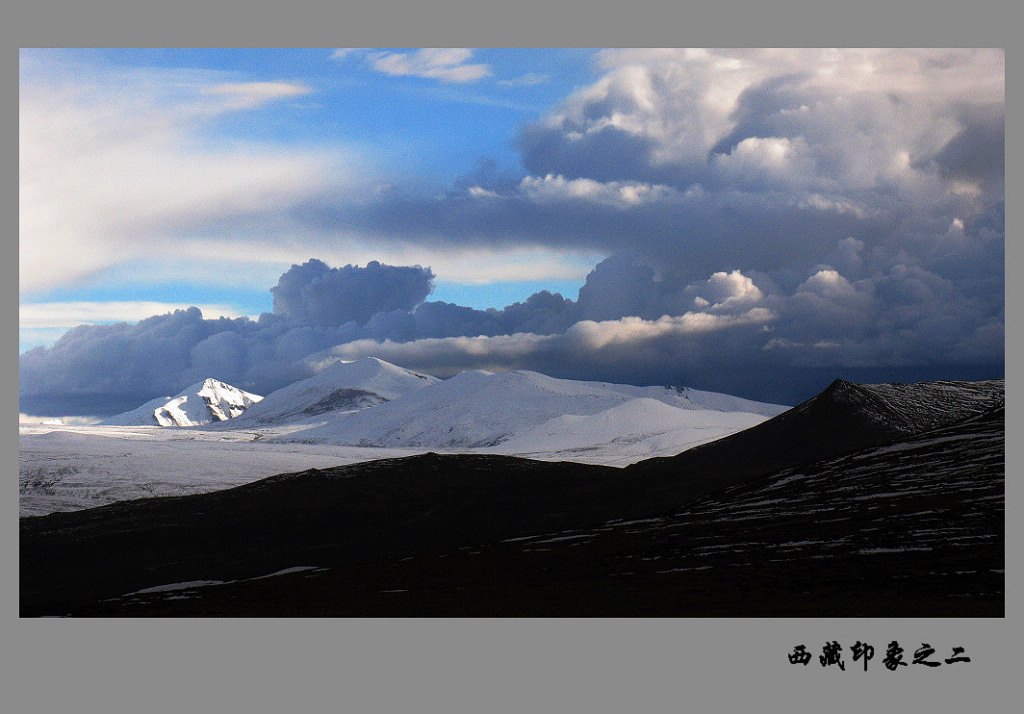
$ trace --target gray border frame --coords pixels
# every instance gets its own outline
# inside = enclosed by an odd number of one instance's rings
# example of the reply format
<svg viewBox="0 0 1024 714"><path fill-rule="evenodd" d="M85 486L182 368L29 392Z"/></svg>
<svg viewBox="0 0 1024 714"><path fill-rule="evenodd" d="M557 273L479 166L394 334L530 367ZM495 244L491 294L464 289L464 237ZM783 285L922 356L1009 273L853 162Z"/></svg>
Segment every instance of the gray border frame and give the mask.
<svg viewBox="0 0 1024 714"><path fill-rule="evenodd" d="M18 620L16 577L3 579L4 698L13 712L49 712L81 707L109 712L329 710L339 711L564 712L794 710L936 712L970 711L980 705L1001 711L1020 677L1016 640L1020 629L1017 508L1022 451L1012 437L1007 448L1007 595L1006 618L973 620L883 619L567 620ZM350 45L633 46L704 44L761 45L996 46L1015 60L1008 3L861 2L842 8L805 0L768 3L718 2L697 9L649 1L602 8L582 0L488 6L463 0L413 4L388 0L349 6L289 1L272 7L233 0L182 0L154 8L123 0L95 0L91 3L39 2L5 10L5 56L14 64L15 46L343 46ZM908 649L924 640L941 649L962 644L975 661L959 667L911 668L894 674L877 665L868 672L790 666L784 655L798 642L814 651L833 638L841 643L901 641ZM17 569L17 495L10 479L1 544L7 573ZM1007 338L1007 372L1015 372L1020 356L1019 323L1011 312ZM5 240L4 285L15 286L16 241ZM8 168L6 224L15 232L14 170ZM15 403L17 376L12 363L3 382L5 403ZM17 449L12 427L3 436L11 464ZM16 66L8 65L8 97L16 90ZM1021 287L1009 280L1008 302L1016 306ZM1017 245L1007 246L1007 266L1019 265ZM13 168L17 151L8 140L5 165ZM11 108L4 123L8 138L17 128ZM1020 432L1015 408L1010 408L1010 436ZM1014 196L1019 187L1011 169L1006 183ZM1006 153L1019 146L1012 135Z"/></svg>

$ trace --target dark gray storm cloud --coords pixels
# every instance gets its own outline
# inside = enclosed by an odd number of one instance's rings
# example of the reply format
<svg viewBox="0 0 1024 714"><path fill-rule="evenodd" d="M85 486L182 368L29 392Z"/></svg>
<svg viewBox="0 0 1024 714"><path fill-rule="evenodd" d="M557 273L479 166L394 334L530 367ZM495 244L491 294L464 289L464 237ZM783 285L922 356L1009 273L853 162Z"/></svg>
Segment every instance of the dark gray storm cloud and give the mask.
<svg viewBox="0 0 1024 714"><path fill-rule="evenodd" d="M983 184L987 191L1002 191L1005 168L1005 120L1002 106L973 108L965 112L959 121L963 128L936 153L934 158L944 177Z"/></svg>
<svg viewBox="0 0 1024 714"><path fill-rule="evenodd" d="M336 327L352 321L363 326L378 313L393 311L409 311L424 300L431 291L433 272L424 268L387 266L373 260L362 268L350 265L334 269L319 260L312 259L302 265L294 266L281 276L277 285L272 288L274 312L294 322L323 327Z"/></svg>
<svg viewBox="0 0 1024 714"><path fill-rule="evenodd" d="M606 126L588 133L572 141L565 141L566 133L574 131L572 122L564 122L556 126L534 125L525 127L518 138L517 146L521 152L524 167L533 175L559 175L569 179L588 178L604 182L627 180L636 180L664 184L684 184L695 175L678 164L659 166L652 161L652 154L656 146L653 140L612 126Z"/></svg>

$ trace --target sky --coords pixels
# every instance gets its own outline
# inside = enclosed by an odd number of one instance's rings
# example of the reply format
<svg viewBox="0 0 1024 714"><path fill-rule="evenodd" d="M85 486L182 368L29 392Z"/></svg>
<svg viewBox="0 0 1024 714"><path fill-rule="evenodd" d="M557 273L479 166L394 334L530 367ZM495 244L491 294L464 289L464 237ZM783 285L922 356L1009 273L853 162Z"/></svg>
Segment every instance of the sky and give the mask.
<svg viewBox="0 0 1024 714"><path fill-rule="evenodd" d="M22 413L44 416L101 416L123 411L211 376L261 395L313 373L331 360L374 356L443 378L466 369L530 369L565 378L682 385L792 405L838 378L869 382L1002 377L1005 363L1004 54L1000 49L899 50L324 48L320 49L21 50L19 68L19 400Z"/></svg>

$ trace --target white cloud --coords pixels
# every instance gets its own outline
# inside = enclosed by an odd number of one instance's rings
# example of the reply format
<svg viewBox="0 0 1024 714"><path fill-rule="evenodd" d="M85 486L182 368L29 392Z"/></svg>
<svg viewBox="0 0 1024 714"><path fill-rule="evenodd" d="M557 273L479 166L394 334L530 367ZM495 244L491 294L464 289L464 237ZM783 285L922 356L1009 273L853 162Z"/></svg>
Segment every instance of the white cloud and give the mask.
<svg viewBox="0 0 1024 714"><path fill-rule="evenodd" d="M391 341L359 340L334 347L329 352L344 357L354 357L382 353L389 356L384 359L391 361L392 356L396 360L425 359L443 361L454 353L469 357L500 361L524 357L536 351L538 347L553 343L559 336L538 335L531 333L518 333L511 335L439 338L427 338L403 343Z"/></svg>
<svg viewBox="0 0 1024 714"><path fill-rule="evenodd" d="M832 269L822 269L813 274L799 286L797 293L812 293L821 297L834 299L848 297L856 294L856 289L844 276Z"/></svg>
<svg viewBox="0 0 1024 714"><path fill-rule="evenodd" d="M681 49L638 49L604 50L599 55L599 65L609 71L625 66L686 67L693 76L676 78L680 82L694 81L703 83L712 70L724 75L733 74L742 80L734 86L748 85L767 75L801 75L804 81L818 86L843 87L849 95L861 92L916 95L946 102L952 98L968 98L981 102L1002 101L1005 91L1003 79L1004 53L999 49L922 48L914 49L879 48L801 49L703 49L685 48ZM730 102L722 100L721 109L729 110ZM722 92L722 97L737 96L737 92Z"/></svg>
<svg viewBox="0 0 1024 714"><path fill-rule="evenodd" d="M679 194L672 188L665 186L640 182L601 182L585 178L571 179L549 174L544 177L527 176L520 182L519 189L523 196L537 203L555 203L567 201L585 201L620 208L625 208L677 198Z"/></svg>
<svg viewBox="0 0 1024 714"><path fill-rule="evenodd" d="M381 52L370 57L371 66L378 71L395 76L415 76L436 79L445 82L462 83L476 81L492 74L489 65L478 63L466 63L472 56L472 50L467 48L424 48L412 53L401 53Z"/></svg>
<svg viewBox="0 0 1024 714"><path fill-rule="evenodd" d="M309 87L304 85L285 82L246 82L242 83L224 83L202 89L201 94L223 96L228 102L227 106L231 108L244 109L256 108L268 102L291 97L306 95L314 91Z"/></svg>
<svg viewBox="0 0 1024 714"><path fill-rule="evenodd" d="M56 328L68 328L83 324L96 324L112 322L136 322L155 315L165 314L177 310L185 310L194 303L172 303L149 301L133 301L87 302L76 302L24 303L19 305L19 327L25 329ZM224 305L205 304L196 305L207 319L215 319L219 317L236 318L246 316L229 306Z"/></svg>
<svg viewBox="0 0 1024 714"><path fill-rule="evenodd" d="M202 234L206 243L228 216L251 231L253 223L268 227L268 220L253 220L253 216L266 216L326 190L353 172L321 152L239 144L217 151L205 148L200 135L205 122L218 113L255 107L270 100L305 93L304 87L283 83L224 83L220 74L193 76L175 83L175 75L90 76L66 76L68 68L57 66L43 81L35 74L22 82L19 103L19 277L22 294L75 281L104 268L139 258L178 256L178 240L183 234Z"/></svg>
<svg viewBox="0 0 1024 714"><path fill-rule="evenodd" d="M375 356L398 364L428 367L439 372L470 368L515 369L524 364L556 363L618 361L628 357L635 358L637 352L660 340L687 338L735 329L763 326L776 318L767 308L754 308L742 314L728 316L692 312L677 316L664 316L656 320L627 317L615 320L577 322L563 334L545 335L522 333L510 335L421 339L402 343L391 341L359 340L336 346L330 350L332 354L350 359L365 356Z"/></svg>
<svg viewBox="0 0 1024 714"><path fill-rule="evenodd" d="M785 137L749 137L740 141L728 154L715 154L711 168L732 185L741 186L758 186L775 188L800 187L815 188L819 186L828 186L827 182L815 180L816 172L815 161L805 139L801 137L792 140Z"/></svg>
<svg viewBox="0 0 1024 714"><path fill-rule="evenodd" d="M694 304L699 310L719 313L747 311L760 304L764 299L764 294L751 279L738 270L728 272L716 272L704 283L688 286L684 293L693 298Z"/></svg>
<svg viewBox="0 0 1024 714"><path fill-rule="evenodd" d="M880 213L866 205L861 204L843 197L830 197L815 193L810 193L799 200L796 204L798 208L826 212L834 212L840 214L848 214L860 219L867 219Z"/></svg>
<svg viewBox="0 0 1024 714"><path fill-rule="evenodd" d="M608 174L611 159L632 178L643 179L665 173L689 181L706 170L709 158L732 179L748 176L750 171L800 184L820 193L826 188L871 189L896 187L914 192L933 191L934 185L922 177L934 176L937 168L927 161L971 121L964 108L1002 106L1005 92L1005 62L1002 50L906 50L882 49L810 50L713 49L709 50L606 50L598 57L606 75L569 97L529 131L537 144L527 147L526 164L536 173L567 173L562 166ZM971 182L954 177L947 183L969 196Z"/></svg>
<svg viewBox="0 0 1024 714"><path fill-rule="evenodd" d="M563 131L567 142L581 142L588 137L595 138L610 129L652 142L654 163L703 164L713 143L731 127L730 117L742 92L766 76L768 68L748 64L733 70L721 71L710 58L693 58L690 53L666 51L602 52L601 64L608 72L593 84L573 94L543 120L545 129Z"/></svg>
<svg viewBox="0 0 1024 714"><path fill-rule="evenodd" d="M580 350L601 350L611 346L632 345L668 336L682 336L703 334L735 327L764 324L774 319L774 314L766 308L758 307L739 315L718 315L702 312L690 312L676 316L667 315L655 320L645 320L638 317L626 317L616 320L578 322L568 329L562 339Z"/></svg>
<svg viewBox="0 0 1024 714"><path fill-rule="evenodd" d="M472 186L467 189L468 196L475 198L495 198L499 197L499 194L491 190L489 190L479 186Z"/></svg>
<svg viewBox="0 0 1024 714"><path fill-rule="evenodd" d="M805 346L801 343L785 338L776 337L767 341L761 348L764 351L776 350L780 349L801 348Z"/></svg>

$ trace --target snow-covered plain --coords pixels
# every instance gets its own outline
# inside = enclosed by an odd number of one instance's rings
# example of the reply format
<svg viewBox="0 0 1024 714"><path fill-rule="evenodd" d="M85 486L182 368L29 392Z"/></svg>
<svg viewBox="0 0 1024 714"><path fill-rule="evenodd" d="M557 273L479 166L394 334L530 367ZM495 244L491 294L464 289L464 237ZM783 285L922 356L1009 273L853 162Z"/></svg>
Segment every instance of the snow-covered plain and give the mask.
<svg viewBox="0 0 1024 714"><path fill-rule="evenodd" d="M266 443L266 431L214 431L197 428L32 425L19 426L19 502L21 515L40 515L51 512L77 510L129 499L157 496L175 496L219 490L278 474L416 453L415 449L386 449Z"/></svg>

